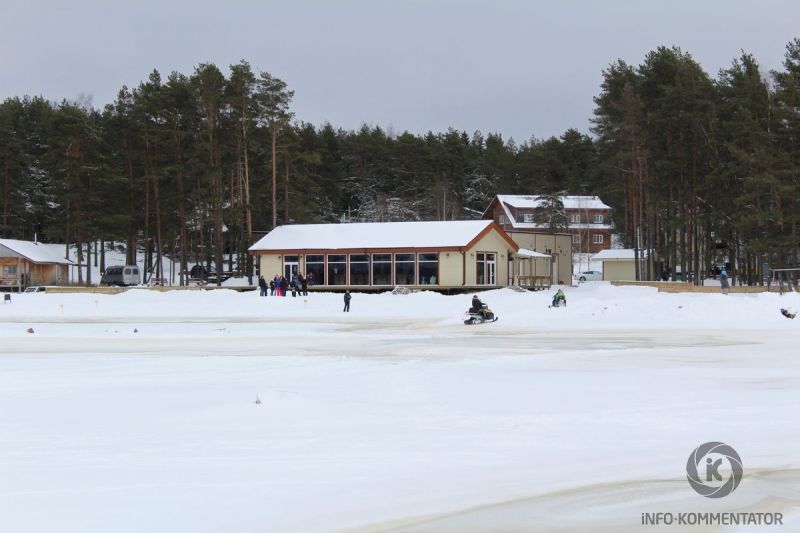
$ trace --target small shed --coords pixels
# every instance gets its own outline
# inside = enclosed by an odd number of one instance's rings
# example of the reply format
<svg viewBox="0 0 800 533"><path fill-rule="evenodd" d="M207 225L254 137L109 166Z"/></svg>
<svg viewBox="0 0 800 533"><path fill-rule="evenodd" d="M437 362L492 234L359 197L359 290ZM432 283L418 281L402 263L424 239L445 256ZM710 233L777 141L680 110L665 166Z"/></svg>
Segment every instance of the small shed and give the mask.
<svg viewBox="0 0 800 533"><path fill-rule="evenodd" d="M603 265L603 280L608 281L636 281L635 251L632 249L610 249L603 250L592 256L592 261L601 262ZM640 250L640 260L644 258L644 252Z"/></svg>
<svg viewBox="0 0 800 533"><path fill-rule="evenodd" d="M31 285L63 285L69 282L69 267L74 263L70 260L65 258L65 246L57 244L48 244L36 242L11 239L0 239L0 289L20 291Z"/></svg>

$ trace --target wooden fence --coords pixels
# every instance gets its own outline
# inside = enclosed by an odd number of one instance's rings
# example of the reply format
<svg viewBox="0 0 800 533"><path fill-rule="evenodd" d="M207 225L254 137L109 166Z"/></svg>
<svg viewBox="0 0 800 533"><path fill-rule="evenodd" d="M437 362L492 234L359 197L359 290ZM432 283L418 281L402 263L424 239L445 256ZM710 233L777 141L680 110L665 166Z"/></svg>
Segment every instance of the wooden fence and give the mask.
<svg viewBox="0 0 800 533"><path fill-rule="evenodd" d="M640 281L611 281L610 283L615 286L643 286L657 288L659 292L674 293L701 293L718 294L722 292L720 286L697 286L683 282ZM774 283L769 286L731 286L728 291L730 293L749 293L778 292L781 290L778 284ZM793 289L785 283L783 287L784 292L789 292ZM798 287L793 288L797 291Z"/></svg>

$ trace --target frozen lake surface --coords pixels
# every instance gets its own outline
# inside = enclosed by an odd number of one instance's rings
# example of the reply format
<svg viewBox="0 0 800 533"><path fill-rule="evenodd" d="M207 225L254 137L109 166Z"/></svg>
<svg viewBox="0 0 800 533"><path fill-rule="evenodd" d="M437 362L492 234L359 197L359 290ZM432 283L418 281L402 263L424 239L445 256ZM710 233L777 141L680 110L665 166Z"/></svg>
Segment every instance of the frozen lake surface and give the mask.
<svg viewBox="0 0 800 533"><path fill-rule="evenodd" d="M340 296L317 294L304 299L261 299L252 293L131 293L115 296L30 294L17 296L0 313L0 530L18 532L261 531L641 531L641 512L780 511L786 515L786 532L800 528L799 372L796 323L779 316L778 307L797 304L796 296L663 295L651 290L599 286L568 290L569 308L547 309L548 294L495 291L483 294L501 318L496 324L466 327L459 322L469 297L355 295L351 314L341 314ZM714 439L733 445L742 457L746 474L740 487L728 498L712 501L694 494L685 479L685 461L694 447Z"/></svg>

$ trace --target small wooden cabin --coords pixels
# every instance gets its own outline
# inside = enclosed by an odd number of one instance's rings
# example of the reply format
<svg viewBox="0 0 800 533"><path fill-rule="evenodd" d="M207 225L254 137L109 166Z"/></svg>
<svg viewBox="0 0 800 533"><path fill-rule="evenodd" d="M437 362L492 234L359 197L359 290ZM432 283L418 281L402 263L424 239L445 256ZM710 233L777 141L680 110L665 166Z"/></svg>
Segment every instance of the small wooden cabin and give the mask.
<svg viewBox="0 0 800 533"><path fill-rule="evenodd" d="M74 263L65 257L65 245L49 244L11 239L0 239L0 290L8 290L21 291L29 286L42 285L66 285L69 281L69 267Z"/></svg>

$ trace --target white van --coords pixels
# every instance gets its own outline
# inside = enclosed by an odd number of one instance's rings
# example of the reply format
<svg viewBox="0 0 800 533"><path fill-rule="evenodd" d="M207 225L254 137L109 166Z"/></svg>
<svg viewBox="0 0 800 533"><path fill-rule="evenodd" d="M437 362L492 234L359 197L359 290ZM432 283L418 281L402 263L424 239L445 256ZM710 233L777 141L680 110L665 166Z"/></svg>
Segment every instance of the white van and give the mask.
<svg viewBox="0 0 800 533"><path fill-rule="evenodd" d="M140 283L139 270L137 266L133 265L127 265L123 266L113 266L107 267L100 281L101 285L115 286L122 286L137 285Z"/></svg>

